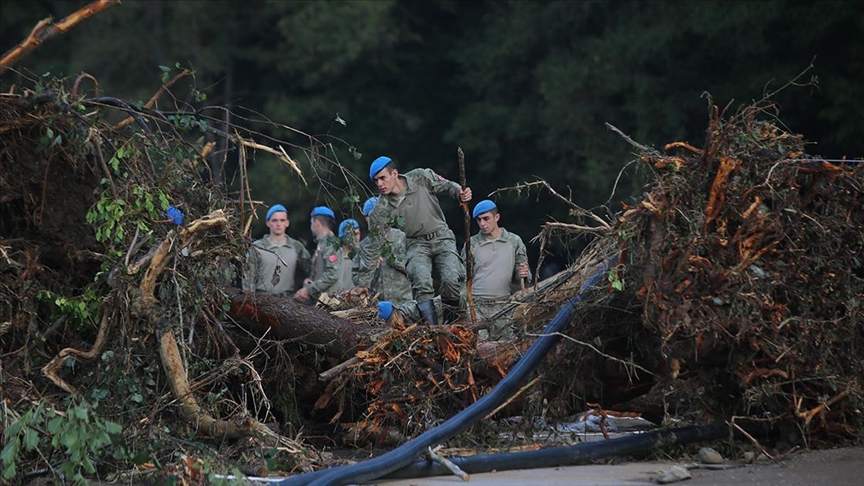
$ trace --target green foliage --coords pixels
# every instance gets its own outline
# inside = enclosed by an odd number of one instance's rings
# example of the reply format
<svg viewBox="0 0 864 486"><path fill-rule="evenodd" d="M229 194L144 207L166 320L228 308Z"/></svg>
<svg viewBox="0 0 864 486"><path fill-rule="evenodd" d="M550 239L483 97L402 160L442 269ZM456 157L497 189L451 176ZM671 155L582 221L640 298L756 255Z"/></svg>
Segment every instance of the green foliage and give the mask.
<svg viewBox="0 0 864 486"><path fill-rule="evenodd" d="M127 204L126 200L112 195L110 190L103 191L101 198L91 207L86 216L86 221L95 227L97 241L119 243L123 242L127 229L136 227L143 232L150 232L150 223L164 218L160 211L169 206L169 201L165 192L161 188L149 189L135 185L132 190L131 204ZM113 157L112 165L117 158Z"/></svg>
<svg viewBox="0 0 864 486"><path fill-rule="evenodd" d="M48 302L54 305L56 309L54 318L65 315L71 324L79 329L84 328L98 312L101 301L95 290L91 287L87 287L82 295L75 297L67 297L56 294L48 290L41 290L37 292L36 299L40 301Z"/></svg>
<svg viewBox="0 0 864 486"><path fill-rule="evenodd" d="M125 459L127 454L125 444L122 438L122 426L102 418L96 414L85 404L72 405L64 412L59 412L41 402L10 424L3 434L5 446L0 454L1 478L7 480L14 479L18 474L17 464L26 456L37 455L49 464L56 465L55 469L75 484L89 484L85 476L96 474L96 461L105 457L112 456L116 459Z"/></svg>
<svg viewBox="0 0 864 486"><path fill-rule="evenodd" d="M608 280L610 284L613 289L620 292L624 290L624 282L613 269L608 272Z"/></svg>

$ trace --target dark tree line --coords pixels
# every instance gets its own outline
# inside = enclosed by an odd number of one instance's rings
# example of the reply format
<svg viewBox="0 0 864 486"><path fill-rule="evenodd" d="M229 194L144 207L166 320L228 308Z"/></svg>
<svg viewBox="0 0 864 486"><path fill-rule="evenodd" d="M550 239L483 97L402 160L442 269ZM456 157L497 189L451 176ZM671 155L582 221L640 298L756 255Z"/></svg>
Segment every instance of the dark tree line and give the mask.
<svg viewBox="0 0 864 486"><path fill-rule="evenodd" d="M619 173L633 157L631 147L604 126L609 122L641 143L659 148L676 139L701 144L706 124L707 92L718 104L734 110L780 88L806 70L805 75L775 95L781 122L813 143L807 152L833 158L864 155L864 120L857 105L864 91L864 3L852 1L507 1L395 0L312 2L265 1L149 2L128 0L31 53L16 69L26 77L74 76L83 71L97 78L104 93L133 100L146 100L160 84L161 66L194 68L196 87L208 95L206 103L245 107L332 143L338 160L365 181L369 162L384 153L401 162L403 168L432 167L448 178L458 179L456 147L466 151L468 180L478 200L495 189L541 178L585 208L617 204L642 191L643 169L631 164L618 180ZM339 192L314 184L305 189L290 171L260 154L249 169L256 198L296 207L293 232L303 237L308 208L323 201L339 208L345 217L359 217L359 206L340 199ZM6 1L0 11L0 50L11 49L44 16L64 17L88 1ZM502 197L503 224L529 240L547 220L574 221L566 206L537 194ZM454 202L444 205L454 230L462 219ZM4 90L23 81L14 71L0 79ZM362 203L372 187L354 188Z"/></svg>

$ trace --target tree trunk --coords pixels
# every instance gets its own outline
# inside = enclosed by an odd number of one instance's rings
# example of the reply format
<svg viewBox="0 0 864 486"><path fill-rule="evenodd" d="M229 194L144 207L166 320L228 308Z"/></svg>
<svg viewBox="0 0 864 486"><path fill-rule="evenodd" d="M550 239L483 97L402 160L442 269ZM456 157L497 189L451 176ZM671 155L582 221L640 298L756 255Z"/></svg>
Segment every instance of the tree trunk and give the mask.
<svg viewBox="0 0 864 486"><path fill-rule="evenodd" d="M356 323L333 315L323 310L299 303L291 299L279 298L263 294L246 293L236 288L226 287L225 291L230 300L230 316L254 336L266 336L270 339L292 339L319 346L324 353L340 360L346 360L368 345L370 336L378 329L362 322Z"/></svg>

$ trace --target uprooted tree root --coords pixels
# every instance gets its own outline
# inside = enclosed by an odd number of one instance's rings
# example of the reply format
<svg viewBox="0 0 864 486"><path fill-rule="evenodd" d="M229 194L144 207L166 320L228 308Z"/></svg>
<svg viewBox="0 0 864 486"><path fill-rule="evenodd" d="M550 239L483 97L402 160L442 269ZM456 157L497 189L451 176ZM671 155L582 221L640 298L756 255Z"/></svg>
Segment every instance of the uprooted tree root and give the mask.
<svg viewBox="0 0 864 486"><path fill-rule="evenodd" d="M165 465L161 472L171 474L175 449L152 447L155 436L173 444L176 435L209 438L211 443L248 444L230 463L259 462L262 450L277 450L282 468L306 467L308 446L273 431L274 417L253 361L255 349L246 349L248 359L239 358L235 338L224 326L224 287L234 279L246 249L242 234L250 222L237 217L245 211L223 193L223 188L208 181L207 143L156 111L135 111L118 99L111 105L67 94L60 88L37 95L4 95L0 100L0 223L0 324L5 424L22 417L32 404L43 403L61 413L71 403L87 403L93 412L125 426L114 446L128 452L113 468L103 461L99 469L122 470L134 459L133 470L151 471L137 462L143 457ZM46 435L14 458L19 470L50 471L40 467L28 468L28 456L38 465L61 453ZM121 132L107 120L113 108L139 122ZM190 221L176 226L163 211L169 204L181 209ZM255 133L239 130L224 137L244 149ZM272 150L290 159L281 147ZM41 369L46 381L31 372Z"/></svg>

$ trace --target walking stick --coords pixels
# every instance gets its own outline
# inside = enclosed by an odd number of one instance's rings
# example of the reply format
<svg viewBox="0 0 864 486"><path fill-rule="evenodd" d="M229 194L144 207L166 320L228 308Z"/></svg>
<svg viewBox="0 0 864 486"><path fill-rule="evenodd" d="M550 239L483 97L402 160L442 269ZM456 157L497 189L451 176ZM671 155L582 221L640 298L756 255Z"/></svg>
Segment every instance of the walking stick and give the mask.
<svg viewBox="0 0 864 486"><path fill-rule="evenodd" d="M467 280L467 299L471 323L475 324L477 319L472 294L473 268L473 258L470 247L471 229L471 218L467 202L460 201L464 215L466 240L465 241L466 268ZM464 154L460 146L457 150L459 163L460 177L460 182L463 190L467 187Z"/></svg>

